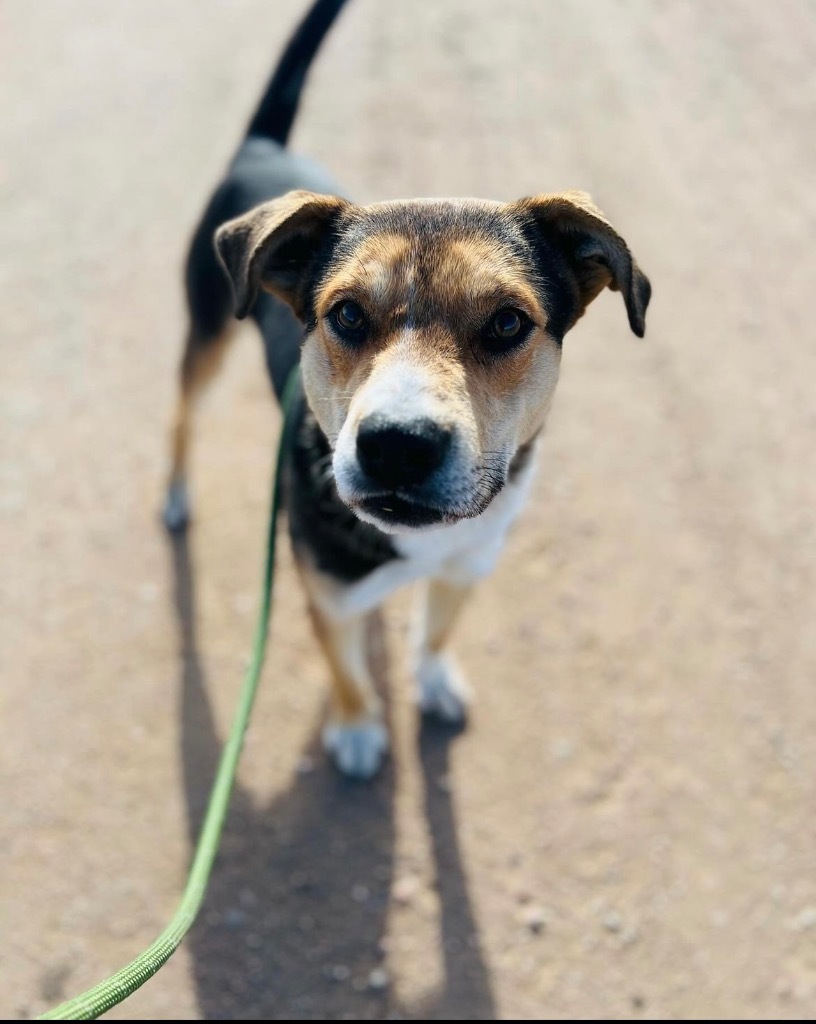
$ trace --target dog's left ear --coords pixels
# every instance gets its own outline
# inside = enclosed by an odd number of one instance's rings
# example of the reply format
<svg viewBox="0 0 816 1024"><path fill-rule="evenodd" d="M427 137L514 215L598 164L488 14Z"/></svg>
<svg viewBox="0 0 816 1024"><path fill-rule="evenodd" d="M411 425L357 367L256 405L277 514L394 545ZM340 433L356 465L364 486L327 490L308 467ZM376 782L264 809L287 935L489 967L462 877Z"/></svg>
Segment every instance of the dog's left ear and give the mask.
<svg viewBox="0 0 816 1024"><path fill-rule="evenodd" d="M585 192L576 191L557 194L549 194L523 199L511 205L511 209L566 257L578 288L579 306L576 319L582 315L588 305L605 287L622 292L632 330L639 338L645 334L645 315L651 294L650 283L633 258L625 241L612 227Z"/></svg>
<svg viewBox="0 0 816 1024"><path fill-rule="evenodd" d="M236 318L243 319L250 312L261 287L288 303L299 318L303 317L304 286L320 246L341 212L351 204L337 197L298 190L257 206L245 214L222 225L215 233L215 247L220 261L232 284Z"/></svg>

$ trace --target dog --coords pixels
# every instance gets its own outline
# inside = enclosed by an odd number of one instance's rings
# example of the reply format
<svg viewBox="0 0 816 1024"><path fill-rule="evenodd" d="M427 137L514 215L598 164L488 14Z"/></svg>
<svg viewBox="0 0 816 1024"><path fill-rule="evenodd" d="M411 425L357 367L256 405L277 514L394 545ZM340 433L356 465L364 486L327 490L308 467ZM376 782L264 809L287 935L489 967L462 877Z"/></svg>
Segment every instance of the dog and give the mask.
<svg viewBox="0 0 816 1024"><path fill-rule="evenodd" d="M189 515L185 472L194 400L220 364L235 318L252 317L261 332L271 383L279 399L291 369L300 361L302 386L295 408L295 430L285 489L290 535L316 633L330 667L333 700L323 742L339 769L348 776L368 779L376 773L389 746L381 705L368 670L365 619L394 590L413 581L426 580L415 654L420 711L454 724L465 719L469 690L447 648L453 627L473 585L491 572L528 494L535 452L558 379L563 338L604 287L620 291L633 333L643 337L651 287L625 243L585 193L543 194L509 203L470 199L417 199L360 206L347 199L323 169L285 148L310 65L344 0L316 0L292 37L224 179L213 196L192 239L185 273L189 320L164 520L171 531L185 528Z"/></svg>

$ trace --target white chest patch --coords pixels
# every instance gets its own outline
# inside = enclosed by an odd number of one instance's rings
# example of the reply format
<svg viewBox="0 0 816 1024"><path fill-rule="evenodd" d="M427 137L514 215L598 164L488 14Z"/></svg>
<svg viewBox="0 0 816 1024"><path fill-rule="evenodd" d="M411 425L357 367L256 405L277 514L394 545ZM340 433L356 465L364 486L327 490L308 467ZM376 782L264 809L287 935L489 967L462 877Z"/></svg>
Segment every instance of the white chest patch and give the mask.
<svg viewBox="0 0 816 1024"><path fill-rule="evenodd" d="M343 584L331 577L323 575L319 594L313 594L324 613L334 619L341 619L366 613L376 607L398 588L422 578L432 577L463 585L479 580L492 571L503 548L510 527L520 512L527 498L533 475L534 459L530 460L512 482L507 485L480 516L433 530L391 536L391 540L401 557L385 564L354 584Z"/></svg>

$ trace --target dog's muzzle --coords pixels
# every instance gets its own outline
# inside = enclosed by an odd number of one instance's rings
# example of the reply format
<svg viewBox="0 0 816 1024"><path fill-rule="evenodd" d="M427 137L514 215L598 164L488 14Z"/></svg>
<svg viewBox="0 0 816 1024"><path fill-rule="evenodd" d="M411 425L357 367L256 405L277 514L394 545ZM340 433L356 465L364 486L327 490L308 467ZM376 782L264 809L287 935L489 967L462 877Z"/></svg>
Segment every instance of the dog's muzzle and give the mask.
<svg viewBox="0 0 816 1024"><path fill-rule="evenodd" d="M412 527L431 526L449 519L447 489L444 483L453 446L454 433L428 417L408 421L391 419L379 413L367 416L358 426L356 441L356 458L358 470L356 505L364 512L387 525Z"/></svg>

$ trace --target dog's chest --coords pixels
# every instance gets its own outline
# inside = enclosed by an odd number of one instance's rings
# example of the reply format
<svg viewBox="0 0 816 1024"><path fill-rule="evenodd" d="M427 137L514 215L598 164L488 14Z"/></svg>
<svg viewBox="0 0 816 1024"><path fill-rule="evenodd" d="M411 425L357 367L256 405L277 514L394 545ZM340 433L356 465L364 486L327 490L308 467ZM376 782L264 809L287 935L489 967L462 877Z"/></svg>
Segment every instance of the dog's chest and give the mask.
<svg viewBox="0 0 816 1024"><path fill-rule="evenodd" d="M462 583L477 579L491 571L505 542L508 530L519 514L527 498L532 477L532 461L503 490L480 516L432 531L397 535L390 537L395 549L412 567L416 576L431 576L435 575L462 576Z"/></svg>
<svg viewBox="0 0 816 1024"><path fill-rule="evenodd" d="M343 583L337 579L322 574L322 585L313 595L325 613L336 620L363 614L378 606L397 589L421 579L431 577L445 580L453 584L466 586L491 573L502 550L509 529L525 503L532 475L531 463L497 496L486 511L479 517L437 530L420 533L388 536L396 556L356 581Z"/></svg>

